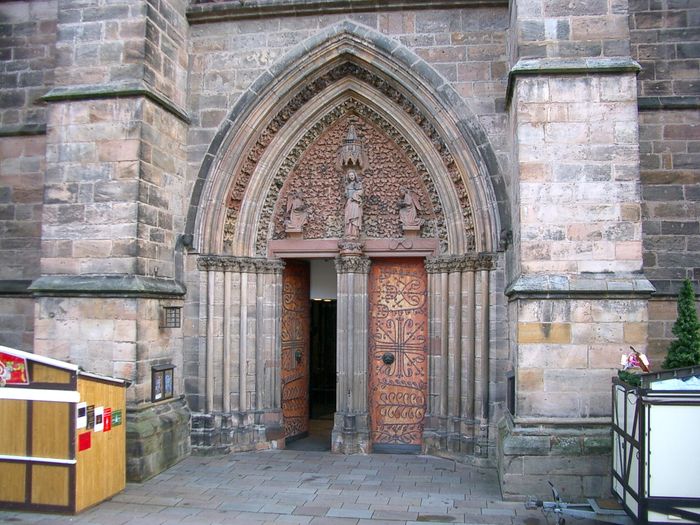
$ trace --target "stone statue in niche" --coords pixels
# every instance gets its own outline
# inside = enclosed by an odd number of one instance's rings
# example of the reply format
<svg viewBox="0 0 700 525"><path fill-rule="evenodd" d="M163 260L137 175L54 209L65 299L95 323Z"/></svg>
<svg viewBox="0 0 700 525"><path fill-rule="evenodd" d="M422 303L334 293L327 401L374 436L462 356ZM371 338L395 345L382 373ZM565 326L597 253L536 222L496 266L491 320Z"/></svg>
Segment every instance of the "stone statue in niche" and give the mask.
<svg viewBox="0 0 700 525"><path fill-rule="evenodd" d="M401 187L401 199L399 202L399 218L402 225L403 233L416 236L425 220L418 216L418 212L423 210L418 195L412 190L406 187Z"/></svg>
<svg viewBox="0 0 700 525"><path fill-rule="evenodd" d="M352 239L359 238L362 226L363 205L364 191L362 185L355 170L350 169L347 174L346 193L347 200L345 207L345 236Z"/></svg>
<svg viewBox="0 0 700 525"><path fill-rule="evenodd" d="M304 196L302 190L293 190L288 194L286 211L285 230L288 233L296 233L300 234L308 219L308 208L304 200Z"/></svg>

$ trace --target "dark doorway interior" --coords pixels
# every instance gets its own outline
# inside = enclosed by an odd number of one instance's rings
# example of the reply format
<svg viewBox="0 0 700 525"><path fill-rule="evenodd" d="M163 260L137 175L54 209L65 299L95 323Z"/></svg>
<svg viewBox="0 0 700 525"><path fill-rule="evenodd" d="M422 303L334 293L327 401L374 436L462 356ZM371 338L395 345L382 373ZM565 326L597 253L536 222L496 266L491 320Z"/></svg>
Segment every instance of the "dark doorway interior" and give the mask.
<svg viewBox="0 0 700 525"><path fill-rule="evenodd" d="M336 408L336 341L337 327L336 323L337 301L328 299L311 301L310 331L310 364L309 387L309 434L307 438L292 442L287 444L287 448L298 450L330 450L333 419Z"/></svg>
<svg viewBox="0 0 700 525"><path fill-rule="evenodd" d="M337 331L336 320L336 300L312 300L311 305L311 313L310 372L310 419L332 419L336 406L336 335Z"/></svg>

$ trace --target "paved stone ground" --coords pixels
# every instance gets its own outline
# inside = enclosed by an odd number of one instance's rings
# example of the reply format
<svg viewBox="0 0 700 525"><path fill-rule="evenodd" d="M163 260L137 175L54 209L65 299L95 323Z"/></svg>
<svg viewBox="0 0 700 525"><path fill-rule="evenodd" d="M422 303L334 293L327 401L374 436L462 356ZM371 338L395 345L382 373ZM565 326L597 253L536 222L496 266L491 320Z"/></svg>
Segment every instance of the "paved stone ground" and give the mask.
<svg viewBox="0 0 700 525"><path fill-rule="evenodd" d="M239 524L383 525L407 525L459 523L506 525L510 524L545 525L547 521L540 511L527 511L522 502L502 502L495 470L457 464L452 461L427 456L391 455L343 456L322 452L281 450L244 453L213 457L189 457L169 470L142 484L128 484L124 492L75 517L0 511L0 522L60 525L70 523L102 525L154 525L184 523L196 525ZM556 524L556 519L550 516L549 523Z"/></svg>

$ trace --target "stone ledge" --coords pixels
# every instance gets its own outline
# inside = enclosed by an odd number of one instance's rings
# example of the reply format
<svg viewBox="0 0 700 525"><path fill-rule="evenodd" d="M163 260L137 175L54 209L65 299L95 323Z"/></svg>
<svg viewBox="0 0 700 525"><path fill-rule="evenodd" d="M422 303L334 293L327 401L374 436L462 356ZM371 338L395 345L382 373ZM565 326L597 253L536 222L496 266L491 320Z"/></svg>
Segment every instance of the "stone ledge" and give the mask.
<svg viewBox="0 0 700 525"><path fill-rule="evenodd" d="M198 4L194 2L187 8L187 19L191 24L244 19L289 16L300 16L385 11L435 9L450 9L479 6L508 6L508 0L387 0L380 2L373 0L258 0L218 2L199 0Z"/></svg>
<svg viewBox="0 0 700 525"><path fill-rule="evenodd" d="M46 135L46 123L40 124L29 124L7 125L0 127L0 137L10 137L27 136Z"/></svg>
<svg viewBox="0 0 700 525"><path fill-rule="evenodd" d="M591 273L578 275L547 275L543 274L529 275L521 275L506 288L505 295L511 300L523 298L551 298L574 299L588 298L611 299L646 299L656 290L649 280L641 274Z"/></svg>
<svg viewBox="0 0 700 525"><path fill-rule="evenodd" d="M43 276L33 282L27 289L35 296L88 296L111 297L182 297L186 292L185 285L175 280L133 275L96 275L92 276Z"/></svg>
<svg viewBox="0 0 700 525"><path fill-rule="evenodd" d="M187 112L165 96L157 92L141 81L133 81L133 82L111 83L95 85L84 85L53 88L40 99L46 102L52 102L106 98L133 97L143 97L147 98L185 123L190 124L191 120Z"/></svg>
<svg viewBox="0 0 700 525"><path fill-rule="evenodd" d="M564 75L610 74L619 73L638 73L642 70L640 64L631 58L621 57L613 57L611 58L575 58L569 59L553 58L531 59L521 59L509 70L505 104L507 109L510 105L515 87L515 82L518 76L527 75L545 76Z"/></svg>
<svg viewBox="0 0 700 525"><path fill-rule="evenodd" d="M30 296L32 295L29 288L32 282L31 280L20 280L6 279L4 280L0 280L0 296Z"/></svg>
<svg viewBox="0 0 700 525"><path fill-rule="evenodd" d="M638 107L640 111L669 110L693 110L700 109L700 96L660 96L656 97L638 97Z"/></svg>

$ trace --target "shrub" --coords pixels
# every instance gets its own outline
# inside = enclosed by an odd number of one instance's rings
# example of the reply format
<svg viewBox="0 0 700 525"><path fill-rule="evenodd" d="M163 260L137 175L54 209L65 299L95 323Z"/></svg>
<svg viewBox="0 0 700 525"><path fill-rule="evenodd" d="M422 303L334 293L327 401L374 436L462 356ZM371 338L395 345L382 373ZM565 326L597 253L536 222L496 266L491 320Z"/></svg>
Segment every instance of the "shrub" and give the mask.
<svg viewBox="0 0 700 525"><path fill-rule="evenodd" d="M673 341L669 347L667 356L662 364L662 368L667 369L700 365L700 323L698 319L695 303L695 293L691 281L687 278L683 283L678 298L677 310L678 316L672 330L677 339Z"/></svg>

